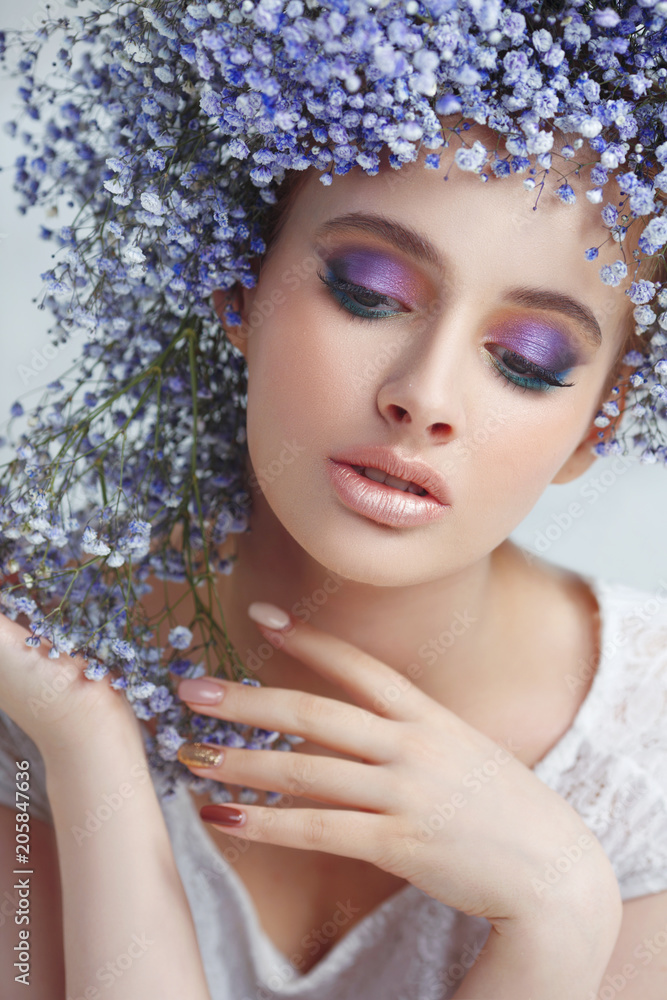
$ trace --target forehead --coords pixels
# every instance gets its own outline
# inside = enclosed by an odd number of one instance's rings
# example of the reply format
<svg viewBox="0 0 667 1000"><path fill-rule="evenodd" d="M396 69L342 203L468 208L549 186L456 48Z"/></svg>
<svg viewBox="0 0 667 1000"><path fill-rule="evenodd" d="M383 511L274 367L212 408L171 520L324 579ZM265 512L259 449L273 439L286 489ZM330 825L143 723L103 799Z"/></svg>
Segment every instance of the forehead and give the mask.
<svg viewBox="0 0 667 1000"><path fill-rule="evenodd" d="M611 288L600 281L600 265L617 260L622 254L601 220L601 206L591 204L584 193L592 186L587 176L577 176L573 162L561 160L564 169L552 170L533 191L524 187L525 174L499 178L491 175L485 184L476 173L462 171L453 161L459 143L456 138L443 152L438 170L424 167L425 150L416 161L393 170L384 156L379 174L371 178L356 166L345 175L333 175L333 183L325 188L314 169L305 179L291 208L284 235L294 249L303 247L325 223L351 213L372 213L409 227L432 244L443 265L429 268L433 280L464 295L469 292L492 297L507 288L521 286L545 289L577 297L593 312L602 328L611 331L622 325L625 329L632 307L622 287ZM576 204L565 204L554 194L565 176L577 195ZM382 241L351 230L345 241L382 245ZM465 134L467 144L490 134L476 127ZM598 260L587 261L583 252L593 246L600 247ZM607 189L611 198L620 193L612 180ZM596 161L588 156L588 167Z"/></svg>

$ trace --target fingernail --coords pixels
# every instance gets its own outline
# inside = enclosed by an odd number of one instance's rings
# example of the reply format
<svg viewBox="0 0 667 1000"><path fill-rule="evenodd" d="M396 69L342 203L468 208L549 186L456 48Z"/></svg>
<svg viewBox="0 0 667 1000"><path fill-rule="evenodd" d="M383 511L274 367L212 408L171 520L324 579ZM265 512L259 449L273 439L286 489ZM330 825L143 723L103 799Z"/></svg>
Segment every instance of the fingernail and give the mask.
<svg viewBox="0 0 667 1000"><path fill-rule="evenodd" d="M234 807L225 805L212 804L203 806L200 811L200 815L202 820L228 826L240 826L245 822L246 814Z"/></svg>
<svg viewBox="0 0 667 1000"><path fill-rule="evenodd" d="M224 758L224 749L213 745L201 743L195 743L191 744L185 743L178 748L177 754L179 761L187 766L192 766L200 768L214 767L220 765Z"/></svg>
<svg viewBox="0 0 667 1000"><path fill-rule="evenodd" d="M284 629L292 623L289 615L278 607L269 603L253 602L248 606L248 613L249 617L258 623L268 628L279 629Z"/></svg>
<svg viewBox="0 0 667 1000"><path fill-rule="evenodd" d="M209 678L200 677L198 678L189 678L182 681L178 688L178 695L181 700L189 702L209 705L216 704L221 701L224 695L225 691L224 687L216 681Z"/></svg>

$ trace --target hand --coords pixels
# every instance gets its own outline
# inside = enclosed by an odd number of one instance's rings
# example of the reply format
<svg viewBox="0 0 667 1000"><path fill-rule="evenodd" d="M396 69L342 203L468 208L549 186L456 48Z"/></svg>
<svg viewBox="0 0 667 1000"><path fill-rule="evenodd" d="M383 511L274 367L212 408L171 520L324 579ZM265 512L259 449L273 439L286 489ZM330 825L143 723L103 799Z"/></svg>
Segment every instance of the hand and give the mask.
<svg viewBox="0 0 667 1000"><path fill-rule="evenodd" d="M601 847L575 811L513 755L520 747L503 748L430 697L395 670L347 642L304 623L295 622L281 632L259 627L266 639L341 688L357 705L292 690L257 687L214 678L181 681L178 694L199 714L297 735L360 761L313 754L226 748L220 765L205 768L188 765L195 774L228 783L287 793L297 788L308 798L344 807L340 809L280 809L251 804L233 808L243 819L223 829L234 836L364 860L408 881L440 901L467 914L484 917L496 926L507 920L523 920L542 912L544 900L531 881L544 879L545 866L563 856L563 850L587 835L590 848L579 851L581 859L560 882L559 899L575 900L579 889L614 876ZM219 704L203 703L201 683L224 696ZM212 822L229 807L207 806L201 817ZM179 757L188 764L181 746Z"/></svg>
<svg viewBox="0 0 667 1000"><path fill-rule="evenodd" d="M110 724L116 726L114 739L118 733L118 723L136 729L140 724L123 692L111 689L109 674L98 681L88 680L83 673L87 662L81 657L72 657L62 653L53 660L48 655L51 644L45 639L39 647L26 646L25 639L31 634L28 629L0 613L0 707L36 744L43 757L88 744Z"/></svg>

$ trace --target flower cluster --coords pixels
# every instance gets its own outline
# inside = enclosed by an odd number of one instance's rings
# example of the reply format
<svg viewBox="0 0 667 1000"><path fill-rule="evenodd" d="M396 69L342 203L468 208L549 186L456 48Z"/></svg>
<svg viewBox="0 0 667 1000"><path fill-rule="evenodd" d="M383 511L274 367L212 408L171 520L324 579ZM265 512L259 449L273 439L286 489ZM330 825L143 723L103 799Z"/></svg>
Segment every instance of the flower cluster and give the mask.
<svg viewBox="0 0 667 1000"><path fill-rule="evenodd" d="M637 447L644 462L667 461L667 290L661 282L667 236L667 3L663 0L612 0L607 7L581 0L324 0L97 1L91 14L51 17L35 34L14 38L24 115L6 127L25 144L15 168L21 210L69 198L79 210L72 225L41 230L57 246L56 263L45 275L44 306L54 313L56 343L82 335L80 359L73 373L49 384L0 482L0 558L5 581L0 597L5 613L29 617L33 644L46 637L58 652L83 652L93 681L111 671L141 719L158 718L151 763L172 781L182 777L224 799L225 787L193 778L175 759L178 744L191 737L232 745L290 747L292 738L191 716L173 694L173 677L220 671L254 684L227 638L216 597L215 574L234 568L217 550L230 534L247 530L251 503L245 480L245 361L223 335L210 308L212 290L254 285L253 260L265 251L265 222L285 173L314 167L324 185L355 167L377 175L383 150L396 170L426 150L425 168L438 169L442 148L456 142L455 165L481 179L524 174L524 186L539 198L549 175L559 178L554 192L567 205L577 199L568 177L589 167L588 201L600 205L603 223L619 247L617 263L600 269L601 280L613 287L629 275L639 347L625 355L631 398L621 420L617 385L597 416L601 454ZM177 624L169 606L152 619L141 608L152 579L184 583L192 590L195 612L190 628ZM471 121L488 125L497 139L491 148L466 137ZM39 80L40 55L56 40L56 70ZM628 259L624 239L631 225L642 227L638 251ZM237 325L241 318L228 306L226 322ZM607 194L612 177L623 200ZM9 40L0 33L0 57ZM593 263L599 247L585 253ZM554 146L557 131L567 142Z"/></svg>

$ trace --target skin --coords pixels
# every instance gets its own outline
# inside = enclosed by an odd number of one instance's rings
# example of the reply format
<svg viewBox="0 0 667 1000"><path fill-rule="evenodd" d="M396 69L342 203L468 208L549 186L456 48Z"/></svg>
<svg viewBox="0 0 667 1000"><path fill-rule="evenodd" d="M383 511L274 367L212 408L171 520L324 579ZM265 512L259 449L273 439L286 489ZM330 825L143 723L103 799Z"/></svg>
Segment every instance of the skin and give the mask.
<svg viewBox="0 0 667 1000"><path fill-rule="evenodd" d="M354 170L324 189L314 176L305 181L253 290L239 289L233 302L244 322L227 333L248 360L248 437L253 494L252 531L234 538L239 563L219 587L229 637L241 652L264 650L245 611L253 600L292 610L295 638L278 640L260 667L262 693L226 681L222 706L202 705L182 683L178 694L200 713L304 736L298 754L260 755L232 748L218 767L192 770L224 783L291 792L289 810L243 805L244 825L224 830L207 815L222 850L239 837L259 842L235 862L267 918L266 876L290 866L299 885L305 870L304 850L318 867L332 853L346 862L321 879L323 902L347 871L358 894L367 885L369 904L384 898L397 881L371 886L373 867L412 882L448 904L491 919L496 929L509 919L524 928L532 900L512 893L535 860L529 844L538 844L539 866L548 854L549 831L580 822L560 796L542 804L547 829L510 800L526 779L535 796L544 788L529 770L568 729L587 689L570 694L563 676L579 661L596 662L595 600L577 576L527 559L506 539L550 482L567 482L589 469L599 431L592 424L628 330L630 308L620 289L601 285L597 269L620 256L614 243L603 246L597 263L586 267L582 251L606 241L597 206L590 206L576 177L568 178L580 195L575 207L544 194L537 213L519 178L492 180L481 191L479 178L452 169L447 183L417 162L398 179L387 170L375 179ZM452 516L424 527L395 530L343 508L325 476L326 458L358 444L386 444L429 463L446 475ZM479 816L463 809L463 820L414 867L405 846L417 816L427 815L455 755L452 790L471 767L470 745L490 737L497 743L513 741L516 769L495 803L488 797ZM416 264L378 238L356 233L320 244L313 235L322 222L355 209L386 214L425 235L449 262L445 271ZM399 316L362 323L342 309L318 278L315 266L386 294L393 290ZM520 285L573 296L595 315L602 329L602 343L595 347L570 317L507 302L507 290ZM403 725L409 691L406 674L428 698L416 714L419 733L403 742L397 730L375 729L375 747L358 748L352 736L360 726L342 712L351 701ZM469 845L482 829L492 869L470 880L482 885L480 897L439 884L438 868L454 844ZM541 392L515 388L492 367L500 346L557 371L568 385ZM593 980L603 970L619 924L616 880L599 845L591 854L596 895L607 892L613 927L596 935L604 953L584 958ZM389 670L402 695L394 705L378 700L366 655ZM507 884L497 859L509 844L521 861ZM435 641L459 616L473 623L446 646ZM504 809L519 822L503 825L493 846L488 832ZM303 753L319 758L307 771L297 766ZM576 880L564 908L578 910ZM333 764L331 757L363 758L365 764ZM310 694L313 719L305 716L301 692ZM495 987L498 968L490 955L486 971ZM438 735L454 737L437 757ZM222 320L226 297L220 292L214 299ZM454 865L462 872L471 853L464 851ZM551 965L536 958L536 968L553 976ZM321 813L330 804L349 808Z"/></svg>
<svg viewBox="0 0 667 1000"><path fill-rule="evenodd" d="M248 360L248 443L252 465L262 487L253 489L252 531L237 537L239 561L232 577L220 579L220 592L232 639L242 650L259 645L244 612L251 600L270 601L288 610L300 606L334 573L342 583L320 607L310 603L318 627L348 640L402 672L421 648L466 610L476 621L418 682L445 705L460 706L465 690L488 690L519 658L534 675L536 649L522 646L531 612L543 613L551 584L547 568L537 574L543 590L532 598L520 586L537 575L506 540L551 482L566 482L586 471L595 459L590 449L598 432L592 424L613 363L627 332L629 304L621 289L601 284L598 267L619 257L618 246L609 240L594 263L584 261L583 250L606 240L598 209L584 198L585 183L568 176L579 196L576 206L564 206L547 188L534 212L535 195L524 190L522 176L491 180L482 187L477 176L450 167L445 154L439 171L426 170L420 162L370 178L356 169L324 188L313 173L298 194L276 244L262 264L256 288L238 290L236 302L245 322L227 333ZM403 530L380 525L344 507L327 480L326 458L359 444L383 444L425 461L445 475L452 504L448 517L429 525ZM400 273L401 316L364 323L343 309L314 272L332 257L372 252L376 274ZM445 272L414 263L378 238L363 233L332 238L323 255L312 234L325 219L356 210L383 213L426 235L449 263ZM498 374L491 361L495 343L539 362L577 355L564 380L574 385L540 392L515 387ZM568 293L596 314L604 340L596 349L582 336L577 323L557 313L506 305L506 289L519 285ZM275 656L262 667L262 680L312 690L313 678L287 658ZM273 475L263 475L288 442L300 450ZM269 318L256 322L265 302L273 302ZM222 314L225 296L216 292L215 303ZM359 282L361 264L346 274Z"/></svg>
<svg viewBox="0 0 667 1000"><path fill-rule="evenodd" d="M586 846L582 862L554 893L538 895L530 884L565 845L590 834L577 813L533 774L529 767L570 722L573 705L559 700L564 672L592 647L591 609L580 586L543 566L527 563L506 539L549 482L566 482L590 466L591 420L626 328L628 307L619 290L606 288L596 278L599 264L618 256L615 244L604 248L597 266L584 267L582 251L604 239L597 211L581 199L575 208L544 197L537 213L517 178L488 183L482 196L479 179L452 170L448 183L416 164L406 169L399 188L390 172L374 179L354 171L325 188L312 176L297 198L274 253L265 260L257 287L239 293L244 326L228 333L247 356L249 372L248 439L252 466L258 476L293 441L297 454L253 496L252 531L237 538L239 562L232 577L220 579L220 594L230 637L240 651L258 648L257 629L245 613L251 600L305 608L320 588L330 596L311 613L316 626L300 622L283 636L262 635L276 646L261 670L264 690L218 681L226 694L220 707L189 701L197 712L304 735L300 753L262 754L228 748L222 766L207 775L237 785L283 790L300 774L308 809L245 805L246 823L232 832L270 848L294 847L299 864L291 881L283 853L264 854L275 880L287 876L291 901L307 873L303 852L344 860L359 900L373 872L390 875L375 892L375 902L405 879L462 912L486 916L494 925L488 946L457 994L520 998L538 995L546 1000L597 988L618 934L621 908L615 876L600 846ZM66 831L90 800L70 782L83 753L99 756L137 736L137 719L104 681L90 686L65 656L59 668L68 672L62 696L36 716L28 710L55 670L43 648L25 655L24 629L2 617L1 703L50 762L52 798ZM444 256L456 249L456 271L416 270L367 237L362 250L384 255L383 274L391 274L410 303L399 319L363 324L341 310L312 271L262 323L250 326L252 311L284 286L283 275L312 255L312 232L325 218L356 209L383 211L425 234ZM357 444L388 444L445 472L452 502L451 517L417 529L394 530L362 518L341 506L324 473L325 457ZM535 394L510 388L491 365L501 329L506 349L539 350L568 363L570 387ZM506 304L506 289L520 284L573 294L598 316L604 333L601 346L593 351L561 317ZM156 896L155 912L170 912L181 923L163 938L182 940L194 968L178 963L195 983L203 974L183 893L172 899ZM419 649L453 624L458 613L473 622L412 684L402 682ZM454 801L465 777L493 759L502 770L460 809ZM152 836L165 835L153 802L150 817L121 813L134 857L138 829ZM432 837L420 838L417 820L428 820L436 800L453 803L453 818ZM536 750L526 739L530 689L547 694L547 708L534 714L543 744ZM75 921L91 907L70 893L69 945L81 938ZM64 883L84 895L89 885L65 869ZM383 708L376 697L393 684L402 695ZM134 912L133 886L123 890L124 917ZM500 760L496 744L518 735ZM312 801L344 808L324 811Z"/></svg>

